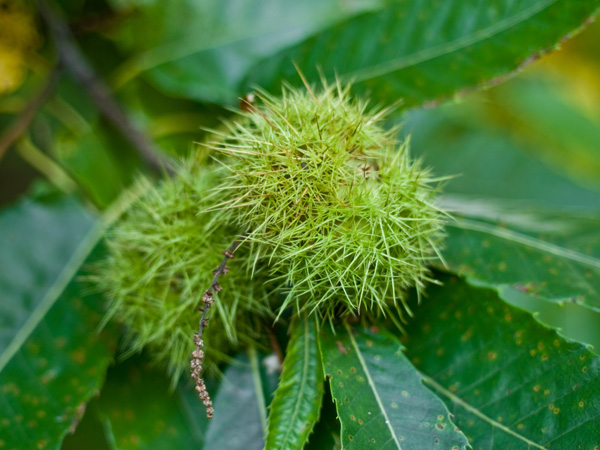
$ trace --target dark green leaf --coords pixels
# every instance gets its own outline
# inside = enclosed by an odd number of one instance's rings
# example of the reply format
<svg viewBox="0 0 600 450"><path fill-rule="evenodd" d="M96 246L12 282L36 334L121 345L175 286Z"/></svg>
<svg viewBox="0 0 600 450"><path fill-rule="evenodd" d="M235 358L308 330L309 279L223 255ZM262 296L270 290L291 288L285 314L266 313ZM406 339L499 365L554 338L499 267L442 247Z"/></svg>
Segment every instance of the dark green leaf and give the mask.
<svg viewBox="0 0 600 450"><path fill-rule="evenodd" d="M565 173L556 170L531 156L547 149L547 144L542 149L530 143L524 143L511 135L513 128L489 129L502 126L485 117L490 114L482 108L489 103L476 98L458 104L450 103L434 109L412 110L404 118L404 133L410 136L410 152L416 157L423 158L426 166L431 167L436 175L453 177L444 184L443 193L457 194L479 198L495 198L520 202L517 209L523 209L522 202L529 201L563 209L583 208L598 209L600 204L600 193L583 187L567 178ZM513 81L502 87L507 89Z"/></svg>
<svg viewBox="0 0 600 450"><path fill-rule="evenodd" d="M400 98L409 106L447 97L467 88L484 84L505 76L524 64L535 59L582 25L600 6L598 0L519 0L495 0L482 3L466 0L442 1L436 2L420 0L405 1L391 0L381 4L378 10L348 19L302 42L284 49L277 56L266 58L255 65L248 78L246 86L257 84L269 90L279 90L282 78L299 82L293 62L297 63L310 81L319 81L319 67L329 79L337 73L343 80L355 80L355 88L362 92L369 91L374 99L390 103Z"/></svg>
<svg viewBox="0 0 600 450"><path fill-rule="evenodd" d="M465 449L468 443L464 435L455 427L443 402L424 386L422 377L404 355L402 346L393 335L383 330L371 329L354 330L347 324L336 329L336 335L326 326L320 336L320 342L325 373L329 381L340 419L342 446L346 449L389 449L420 450L438 446L442 448Z"/></svg>
<svg viewBox="0 0 600 450"><path fill-rule="evenodd" d="M218 103L237 103L242 93L242 83L250 68L261 60L326 28L358 13L377 7L380 2L342 2L335 0L271 0L267 1L211 0L201 2L194 0L178 0L166 2L158 0L137 3L138 9L135 19L124 23L116 42L137 56L120 67L114 83L119 87L143 72L164 91L177 96Z"/></svg>
<svg viewBox="0 0 600 450"><path fill-rule="evenodd" d="M145 129L155 143L168 153L181 156L187 154L195 147L192 143L202 141L206 131L202 128L213 129L219 126L222 122L223 117L227 115L227 111L214 105L201 104L196 101L179 98L174 98L164 94L146 82L140 79L120 91L120 95L128 110L135 118L141 128Z"/></svg>
<svg viewBox="0 0 600 450"><path fill-rule="evenodd" d="M2 343L0 354L0 437L5 448L59 448L63 437L76 426L90 397L98 392L115 348L114 332L108 329L98 335L96 331L101 318L101 299L95 295L81 296L82 286L76 281L71 281L99 237L99 226L74 199L46 198L37 202L25 201L3 212L0 218L0 234L2 253L0 277L3 310Z"/></svg>
<svg viewBox="0 0 600 450"><path fill-rule="evenodd" d="M451 271L465 276L474 281L501 289L515 289L556 303L573 302L600 311L600 217L591 215L563 214L543 210L518 213L482 202L468 202L456 198L446 200L446 206L455 211L456 220L449 222L447 229L448 234L443 255Z"/></svg>
<svg viewBox="0 0 600 450"><path fill-rule="evenodd" d="M486 198L502 199L506 210L517 212L530 211L532 203L561 209L566 217L574 210L599 210L600 194L580 186L581 176L570 181L567 160L572 161L576 155L563 155L564 163L548 165L546 156L552 144L549 133L543 133L546 139L538 141L530 137L532 115L521 114L511 103L526 96L522 81L512 80L500 87L467 99L459 104L447 104L439 108L410 111L405 117L404 133L410 134L411 154L425 159L425 164L432 167L436 175L455 175L443 186L444 193ZM509 285L500 288L501 298L512 304L540 314L538 320L561 330L564 335L600 347L600 314L575 303L551 303L545 299L526 294ZM539 115L549 108L552 116L567 115L569 121L590 121L575 114L567 108L560 109L560 114L553 108L544 107L538 110ZM510 103L506 110L499 114L497 103L488 100L493 93L498 102ZM452 255L453 259L472 267L472 259L466 262L461 255ZM546 86L543 92L548 96L558 97L558 93ZM520 127L512 120L518 113L524 123ZM537 91L542 89L536 84L528 83L529 87ZM482 251L479 245L469 250ZM450 230L451 236L457 232Z"/></svg>
<svg viewBox="0 0 600 450"><path fill-rule="evenodd" d="M265 449L279 449L290 450L303 448L319 416L323 395L323 373L318 349L315 320L305 317L298 320L294 323L291 338L288 345L279 384L270 407Z"/></svg>
<svg viewBox="0 0 600 450"><path fill-rule="evenodd" d="M0 371L9 361L51 307L97 241L94 218L73 198L49 198L42 202L26 200L0 213L0 291L2 295L0 323Z"/></svg>
<svg viewBox="0 0 600 450"><path fill-rule="evenodd" d="M63 292L61 298L52 308L0 372L0 407L2 419L0 423L0 436L6 448L39 448L58 449L62 440L66 434L73 431L84 412L88 400L98 392L103 383L107 367L112 360L116 344L115 330L106 330L99 334L96 331L103 315L98 306L103 303L98 296L81 297L81 287L74 282Z"/></svg>
<svg viewBox="0 0 600 450"><path fill-rule="evenodd" d="M592 449L600 444L600 415L600 359L589 351L585 346L564 340L555 332L540 325L528 314L503 302L494 291L471 287L455 278L443 277L444 287L431 287L421 307L416 310L416 319L407 329L406 347L408 355L420 371L428 376L426 381L445 400L455 415L458 425L469 438L474 450L535 449Z"/></svg>
<svg viewBox="0 0 600 450"><path fill-rule="evenodd" d="M62 450L80 450L84 448L86 450L113 450L106 438L106 431L104 426L99 417L97 410L98 398L94 398L88 404L85 412L74 433L66 436L60 448Z"/></svg>
<svg viewBox="0 0 600 450"><path fill-rule="evenodd" d="M261 357L254 349L250 349L247 355L239 355L225 371L218 392L213 398L215 412L206 434L205 449L234 450L262 450L265 444L264 437L266 433L267 421L267 406L270 402L277 380L277 361L275 356ZM275 365L273 365L273 358L275 358Z"/></svg>
<svg viewBox="0 0 600 450"><path fill-rule="evenodd" d="M102 131L101 126L95 126L94 130L90 129L81 134L61 133L56 137L55 148L57 158L92 201L100 207L104 208L116 199L131 181L132 170L129 166L129 173L125 175L126 169L121 167L123 159L119 160L114 157L106 142L101 139Z"/></svg>
<svg viewBox="0 0 600 450"><path fill-rule="evenodd" d="M81 86L67 78L63 78L55 96L45 107L37 119L39 126L32 130L32 141L49 152L73 178L92 201L101 208L105 208L116 199L119 195L131 182L134 173L139 166L139 159L128 143L122 140L120 134L113 128L101 121L100 114ZM38 130L43 129L43 133Z"/></svg>
<svg viewBox="0 0 600 450"><path fill-rule="evenodd" d="M133 449L203 449L204 438L209 421L206 417L204 407L195 393L181 386L174 392L170 392L170 384L164 373L152 367L141 358L135 358L115 367L110 370L97 407L104 422L108 441L113 443L113 448L122 450Z"/></svg>

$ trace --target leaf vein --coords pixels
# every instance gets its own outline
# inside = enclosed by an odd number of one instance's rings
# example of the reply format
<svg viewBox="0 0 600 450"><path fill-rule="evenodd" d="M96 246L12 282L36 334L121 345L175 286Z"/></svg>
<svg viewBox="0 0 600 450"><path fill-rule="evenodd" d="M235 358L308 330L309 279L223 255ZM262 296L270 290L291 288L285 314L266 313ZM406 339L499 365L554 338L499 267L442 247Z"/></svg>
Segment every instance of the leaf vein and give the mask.
<svg viewBox="0 0 600 450"><path fill-rule="evenodd" d="M483 413L477 408L473 406L449 391L428 376L424 376L424 381L440 393L448 398L453 402L459 405L493 427L492 429L497 428L537 449L546 450L546 448L532 441L502 424L492 419Z"/></svg>
<svg viewBox="0 0 600 450"><path fill-rule="evenodd" d="M487 224L468 219L461 219L449 223L448 225L463 229L481 232L501 238L506 240L515 242L549 253L593 267L600 269L600 259L590 256L543 241L511 230L503 229Z"/></svg>
<svg viewBox="0 0 600 450"><path fill-rule="evenodd" d="M369 69L358 70L346 75L353 80L360 81L380 76L412 66L462 49L490 38L519 24L539 13L558 1L556 0L551 0L544 2L540 2L517 14L478 31L472 34L461 37L453 41L438 45L415 53L406 57L402 57L374 66Z"/></svg>
<svg viewBox="0 0 600 450"><path fill-rule="evenodd" d="M390 432L396 446L399 450L403 449L402 448L390 421L379 394L360 350L350 328L346 322L345 325L346 329L361 365L365 373L367 379L372 390L381 412L385 419L385 422Z"/></svg>
<svg viewBox="0 0 600 450"><path fill-rule="evenodd" d="M309 324L308 319L305 314L305 323L304 330L305 328L304 339L305 343L304 348L304 362L302 372L300 390L297 397L291 419L282 443L283 447L281 448L286 448L285 445L288 441L288 437L292 429L292 425L296 419L306 384L306 381L308 377L309 353L309 347L310 343L309 336Z"/></svg>

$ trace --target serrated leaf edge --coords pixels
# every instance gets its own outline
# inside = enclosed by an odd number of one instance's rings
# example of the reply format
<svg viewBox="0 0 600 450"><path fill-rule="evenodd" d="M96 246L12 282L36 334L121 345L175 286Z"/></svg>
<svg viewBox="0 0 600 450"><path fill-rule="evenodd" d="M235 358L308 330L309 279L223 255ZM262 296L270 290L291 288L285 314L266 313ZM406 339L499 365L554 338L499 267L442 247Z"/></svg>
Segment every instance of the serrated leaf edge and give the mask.
<svg viewBox="0 0 600 450"><path fill-rule="evenodd" d="M462 49L488 39L521 23L555 4L559 0L550 0L532 5L527 9L512 17L505 19L477 32L473 35L460 38L452 42L427 49L419 53L412 55L408 58L399 58L379 65L373 68L358 70L343 76L346 78L351 79L356 82L362 81L385 75Z"/></svg>
<svg viewBox="0 0 600 450"><path fill-rule="evenodd" d="M308 352L309 340L309 321L305 314L304 321L304 331L305 329L304 338L305 343L304 350L304 361L302 374L300 391L295 403L294 410L292 414L292 419L289 421L293 423L297 415L299 407L300 401L299 399L302 397L305 387L308 374L309 350ZM291 427L289 427L284 437L282 444L283 445L287 444L288 436L291 430Z"/></svg>

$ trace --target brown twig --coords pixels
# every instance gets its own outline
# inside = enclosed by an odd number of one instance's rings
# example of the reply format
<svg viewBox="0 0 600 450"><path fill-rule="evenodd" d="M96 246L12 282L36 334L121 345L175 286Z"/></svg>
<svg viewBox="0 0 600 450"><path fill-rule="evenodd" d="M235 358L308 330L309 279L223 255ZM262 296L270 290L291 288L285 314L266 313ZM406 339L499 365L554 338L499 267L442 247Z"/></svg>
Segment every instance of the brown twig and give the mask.
<svg viewBox="0 0 600 450"><path fill-rule="evenodd" d="M42 88L28 103L15 121L5 133L0 137L0 161L5 153L18 138L26 131L38 110L48 99L54 91L60 78L62 71L58 65L50 74L46 83Z"/></svg>
<svg viewBox="0 0 600 450"><path fill-rule="evenodd" d="M244 234L233 243L231 247L223 252L224 257L219 266L213 271L214 277L209 287L204 293L202 297L202 305L197 308L202 312L199 324L198 331L194 336L195 351L192 354L191 364L192 376L196 383L196 390L200 398L207 409L207 417L212 419L214 411L210 397L206 389L205 383L201 376L203 359L204 357L202 333L208 322L206 315L208 310L214 301L214 295L220 291L222 287L217 283L220 277L228 272L227 264L228 260L234 258L234 252L245 239L248 234Z"/></svg>
<svg viewBox="0 0 600 450"><path fill-rule="evenodd" d="M213 272L214 276L210 286L205 292L203 298L202 315L199 324L198 336L201 338L203 329L206 325L206 321L205 317L208 309L212 303L213 294L220 291L221 287L218 282L220 276L226 274L229 270L226 265L228 260L234 258L234 252L245 239L248 234L245 234L235 241L229 249L222 252L224 257L219 266Z"/></svg>
<svg viewBox="0 0 600 450"><path fill-rule="evenodd" d="M279 361L279 365L280 371L284 360L284 356L276 336L275 333L275 327L272 327L268 330L269 340L272 348Z"/></svg>
<svg viewBox="0 0 600 450"><path fill-rule="evenodd" d="M43 0L37 1L40 14L53 37L59 53L60 62L76 81L80 83L88 93L101 112L121 133L137 151L142 158L155 170L172 173L173 169L166 158L149 138L134 126L129 118L112 95L108 87L96 73L78 47L68 26L58 12Z"/></svg>
<svg viewBox="0 0 600 450"><path fill-rule="evenodd" d="M122 12L116 12L112 11L101 13L92 13L85 16L70 23L69 26L74 35L78 35L93 32L97 32L108 31L135 14L135 9L131 8Z"/></svg>

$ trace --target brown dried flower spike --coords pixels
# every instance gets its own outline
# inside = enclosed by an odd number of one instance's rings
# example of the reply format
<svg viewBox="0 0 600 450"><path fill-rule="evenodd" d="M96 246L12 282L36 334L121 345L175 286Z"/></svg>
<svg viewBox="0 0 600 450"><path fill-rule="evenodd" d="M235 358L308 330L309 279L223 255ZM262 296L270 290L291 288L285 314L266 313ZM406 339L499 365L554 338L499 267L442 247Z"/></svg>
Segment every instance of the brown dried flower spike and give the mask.
<svg viewBox="0 0 600 450"><path fill-rule="evenodd" d="M214 411L212 406L212 402L206 388L205 381L201 378L202 364L204 356L204 352L202 349L203 345L203 340L196 334L194 337L194 341L196 348L192 354L191 366L192 372L191 376L196 382L196 390L200 398L207 409L207 417L212 419Z"/></svg>
<svg viewBox="0 0 600 450"><path fill-rule="evenodd" d="M196 347L192 354L191 364L191 375L197 384L195 388L198 393L200 399L207 408L207 416L209 419L213 417L214 411L210 397L207 391L205 383L201 376L204 353L202 349L204 343L202 339L202 332L209 322L206 316L208 310L212 305L215 300L214 294L222 290L222 288L218 283L219 277L229 272L229 270L226 264L228 260L234 258L234 252L247 236L243 235L228 249L222 252L224 257L220 265L213 272L214 276L211 285L204 293L202 297L202 304L197 308L202 312L200 320L197 334L194 335L194 343Z"/></svg>

